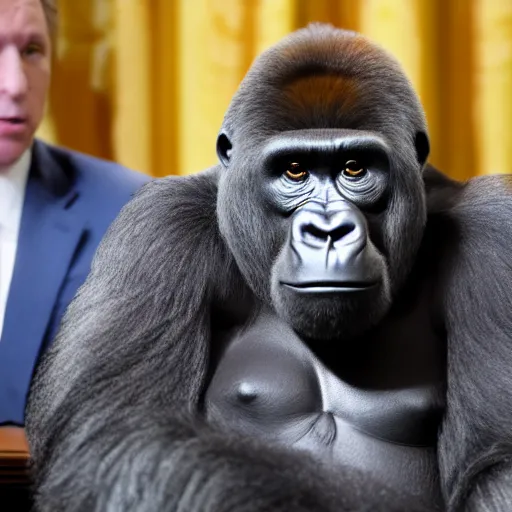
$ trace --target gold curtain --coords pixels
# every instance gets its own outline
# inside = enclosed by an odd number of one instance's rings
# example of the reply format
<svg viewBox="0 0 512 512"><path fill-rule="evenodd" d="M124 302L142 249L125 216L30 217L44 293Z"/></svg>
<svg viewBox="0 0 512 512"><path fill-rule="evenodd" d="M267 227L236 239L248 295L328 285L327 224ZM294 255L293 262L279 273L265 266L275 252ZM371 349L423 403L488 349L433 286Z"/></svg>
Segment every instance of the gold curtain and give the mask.
<svg viewBox="0 0 512 512"><path fill-rule="evenodd" d="M39 135L47 140L119 162L156 176L194 172L216 163L215 139L231 97L255 56L287 33L312 21L323 21L362 32L389 49L401 62L419 94L427 113L432 143L431 162L453 177L466 178L477 174L512 172L512 0L59 0L62 18L49 108Z"/></svg>

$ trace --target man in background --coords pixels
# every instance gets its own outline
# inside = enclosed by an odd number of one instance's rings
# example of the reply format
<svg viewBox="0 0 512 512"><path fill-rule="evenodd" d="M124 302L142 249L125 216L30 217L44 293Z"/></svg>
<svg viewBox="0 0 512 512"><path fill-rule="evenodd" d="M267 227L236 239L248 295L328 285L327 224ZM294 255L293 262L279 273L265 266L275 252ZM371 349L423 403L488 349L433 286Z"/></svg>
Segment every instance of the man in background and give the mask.
<svg viewBox="0 0 512 512"><path fill-rule="evenodd" d="M0 0L0 404L0 424L23 425L25 402L32 375L39 358L53 340L65 309L88 274L92 257L103 235L122 207L149 177L123 168L117 165L47 144L33 137L43 117L51 73L51 55L57 20L56 0ZM78 100L70 90L70 103Z"/></svg>

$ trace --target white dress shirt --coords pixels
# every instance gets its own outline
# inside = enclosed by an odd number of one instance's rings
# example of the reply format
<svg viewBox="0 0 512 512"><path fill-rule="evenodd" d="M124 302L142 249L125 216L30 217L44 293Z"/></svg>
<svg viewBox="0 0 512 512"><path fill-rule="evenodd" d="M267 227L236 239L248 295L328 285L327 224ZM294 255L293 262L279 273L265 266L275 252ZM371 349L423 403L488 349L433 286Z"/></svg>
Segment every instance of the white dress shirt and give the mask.
<svg viewBox="0 0 512 512"><path fill-rule="evenodd" d="M31 150L27 150L15 164L5 171L0 171L0 341L3 327L6 305L15 262L20 224L27 180L31 161Z"/></svg>

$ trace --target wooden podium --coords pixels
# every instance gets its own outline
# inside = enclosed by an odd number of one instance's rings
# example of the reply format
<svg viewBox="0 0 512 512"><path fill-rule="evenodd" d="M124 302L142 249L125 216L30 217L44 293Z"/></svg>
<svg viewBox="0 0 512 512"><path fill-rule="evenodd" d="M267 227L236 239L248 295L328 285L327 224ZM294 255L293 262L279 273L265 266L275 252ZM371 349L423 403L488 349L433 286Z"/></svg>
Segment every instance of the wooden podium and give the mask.
<svg viewBox="0 0 512 512"><path fill-rule="evenodd" d="M23 429L18 427L6 427L0 427L0 509L4 510L2 504L6 504L8 499L12 504L12 511L28 512L31 508L30 495L30 485L28 468L29 452L27 441Z"/></svg>

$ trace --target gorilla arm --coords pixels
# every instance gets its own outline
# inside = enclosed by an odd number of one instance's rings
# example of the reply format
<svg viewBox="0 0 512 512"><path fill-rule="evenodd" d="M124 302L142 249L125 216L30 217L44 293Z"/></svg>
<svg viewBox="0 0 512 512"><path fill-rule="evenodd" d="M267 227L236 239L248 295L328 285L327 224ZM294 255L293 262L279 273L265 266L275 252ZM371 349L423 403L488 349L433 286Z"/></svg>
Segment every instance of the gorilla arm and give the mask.
<svg viewBox="0 0 512 512"><path fill-rule="evenodd" d="M37 371L29 398L26 425L36 475L37 507L41 512L76 511L194 511L255 510L338 511L357 508L371 497L378 502L371 510L401 510L398 499L354 472L346 475L343 486L352 492L335 496L343 491L339 473L334 486L304 454L291 454L280 449L257 446L255 441L218 435L202 422L197 411L209 354L211 303L220 304L229 297L240 302L245 288L230 254L226 251L216 225L216 168L187 178L166 178L149 183L121 212L98 249L90 275L67 311L61 330Z"/></svg>
<svg viewBox="0 0 512 512"><path fill-rule="evenodd" d="M168 178L152 182L127 205L116 220L98 250L90 275L67 312L59 335L37 372L29 399L26 426L35 467L42 469L43 481L39 491L58 500L65 496L72 510L93 509L86 504L106 499L102 493L93 498L100 488L124 510L121 499L135 500L128 486L139 485L148 472L157 471L158 457L149 456L150 449L160 450L165 443L161 436L173 437L170 416L176 416L190 404L196 404L206 370L210 332L209 304L213 301L214 275L227 291L240 290L241 286L235 287L232 280L236 272L230 255L225 251L216 227L216 173L214 169L197 176L186 178ZM88 487L90 474L103 481L108 473L117 479L127 497L123 498L120 487ZM132 465L135 453L149 463ZM144 500L150 498L142 493L137 504L151 508ZM51 510L60 510L57 502Z"/></svg>
<svg viewBox="0 0 512 512"><path fill-rule="evenodd" d="M442 278L445 318L448 342L447 410L439 446L440 467L450 511L508 511L512 505L512 358L512 178L503 176L474 178L462 188L457 201L444 212L440 212L436 229L444 239L442 245L447 264Z"/></svg>

